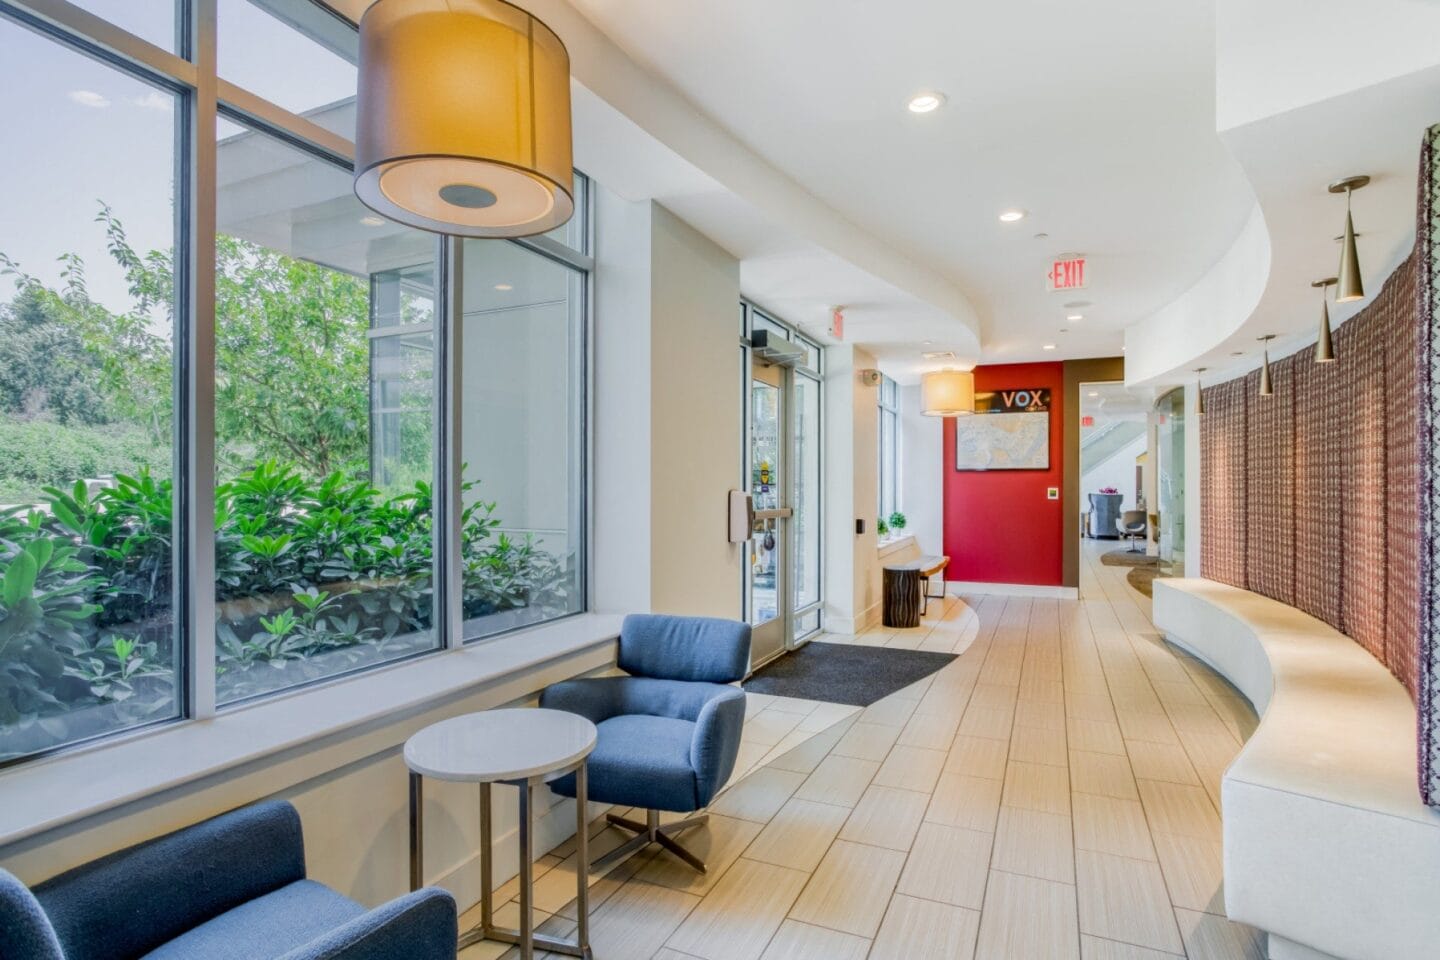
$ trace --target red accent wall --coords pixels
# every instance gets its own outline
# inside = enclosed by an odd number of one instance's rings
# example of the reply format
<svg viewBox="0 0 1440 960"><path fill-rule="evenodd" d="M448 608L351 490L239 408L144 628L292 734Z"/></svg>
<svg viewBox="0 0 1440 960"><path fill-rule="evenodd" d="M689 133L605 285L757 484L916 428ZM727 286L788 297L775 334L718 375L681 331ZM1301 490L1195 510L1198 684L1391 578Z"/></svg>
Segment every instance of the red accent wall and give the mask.
<svg viewBox="0 0 1440 960"><path fill-rule="evenodd" d="M1006 389L1049 388L1051 397L1050 469L1027 471L962 472L955 469L955 424L951 419L944 423L944 550L951 559L947 580L1042 585L1062 585L1063 500L1047 500L1047 487L1063 490L1064 383L1062 362L1021 364L985 365L975 368L976 393Z"/></svg>

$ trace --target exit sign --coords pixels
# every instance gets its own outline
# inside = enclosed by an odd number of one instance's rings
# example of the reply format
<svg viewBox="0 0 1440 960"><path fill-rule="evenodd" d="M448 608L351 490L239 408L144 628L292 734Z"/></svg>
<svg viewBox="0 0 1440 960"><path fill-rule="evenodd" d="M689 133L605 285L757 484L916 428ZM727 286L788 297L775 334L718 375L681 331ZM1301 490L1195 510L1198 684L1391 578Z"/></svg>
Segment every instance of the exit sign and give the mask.
<svg viewBox="0 0 1440 960"><path fill-rule="evenodd" d="M1081 419L1081 423L1082 427L1094 427L1094 417L1090 415L1084 415Z"/></svg>
<svg viewBox="0 0 1440 960"><path fill-rule="evenodd" d="M1050 291L1056 291L1082 289L1087 286L1086 261L1084 257L1055 259L1047 276Z"/></svg>

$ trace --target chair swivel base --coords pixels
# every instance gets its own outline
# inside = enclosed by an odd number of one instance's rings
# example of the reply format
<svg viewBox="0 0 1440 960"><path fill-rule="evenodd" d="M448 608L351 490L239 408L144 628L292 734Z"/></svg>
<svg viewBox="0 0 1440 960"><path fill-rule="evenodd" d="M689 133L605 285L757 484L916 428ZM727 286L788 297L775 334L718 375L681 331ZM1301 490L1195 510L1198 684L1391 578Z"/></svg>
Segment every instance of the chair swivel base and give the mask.
<svg viewBox="0 0 1440 960"><path fill-rule="evenodd" d="M591 865L593 869L603 868L634 851L641 849L653 843L657 844L703 875L707 872L705 863L673 839L673 835L690 828L703 825L708 821L708 814L702 814L662 825L659 820L659 811L649 809L644 823L614 814L607 814L607 820L610 824L637 834L621 845L593 861Z"/></svg>

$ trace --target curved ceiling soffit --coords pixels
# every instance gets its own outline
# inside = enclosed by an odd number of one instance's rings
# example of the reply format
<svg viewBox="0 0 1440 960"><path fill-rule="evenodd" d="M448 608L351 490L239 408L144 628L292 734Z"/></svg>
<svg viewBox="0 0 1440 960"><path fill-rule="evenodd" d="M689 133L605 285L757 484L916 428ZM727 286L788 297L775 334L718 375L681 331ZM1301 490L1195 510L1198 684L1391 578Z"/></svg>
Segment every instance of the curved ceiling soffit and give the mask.
<svg viewBox="0 0 1440 960"><path fill-rule="evenodd" d="M959 325L961 334L973 339L977 353L982 335L979 315L966 293L952 282L902 256L808 192L805 187L772 165L702 112L672 86L642 68L615 43L566 0L529 0L526 7L562 37L570 54L572 78L683 159L755 209L776 226L810 242L911 298L939 311ZM352 18L368 6L368 0L329 0Z"/></svg>

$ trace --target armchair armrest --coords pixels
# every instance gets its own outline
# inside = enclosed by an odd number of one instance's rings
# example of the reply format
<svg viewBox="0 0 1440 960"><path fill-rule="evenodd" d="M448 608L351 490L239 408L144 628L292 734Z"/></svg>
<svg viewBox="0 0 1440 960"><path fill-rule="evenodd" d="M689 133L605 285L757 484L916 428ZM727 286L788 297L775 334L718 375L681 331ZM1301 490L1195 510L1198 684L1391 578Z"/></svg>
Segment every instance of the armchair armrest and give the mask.
<svg viewBox="0 0 1440 960"><path fill-rule="evenodd" d="M724 785L733 772L743 730L746 696L739 688L725 687L712 695L700 710L695 722L696 726L691 745L691 763L696 773L698 807L704 807Z"/></svg>
<svg viewBox="0 0 1440 960"><path fill-rule="evenodd" d="M455 960L458 938L458 919L455 901L449 893L437 888L426 888L399 898L377 908L284 955L279 960Z"/></svg>

